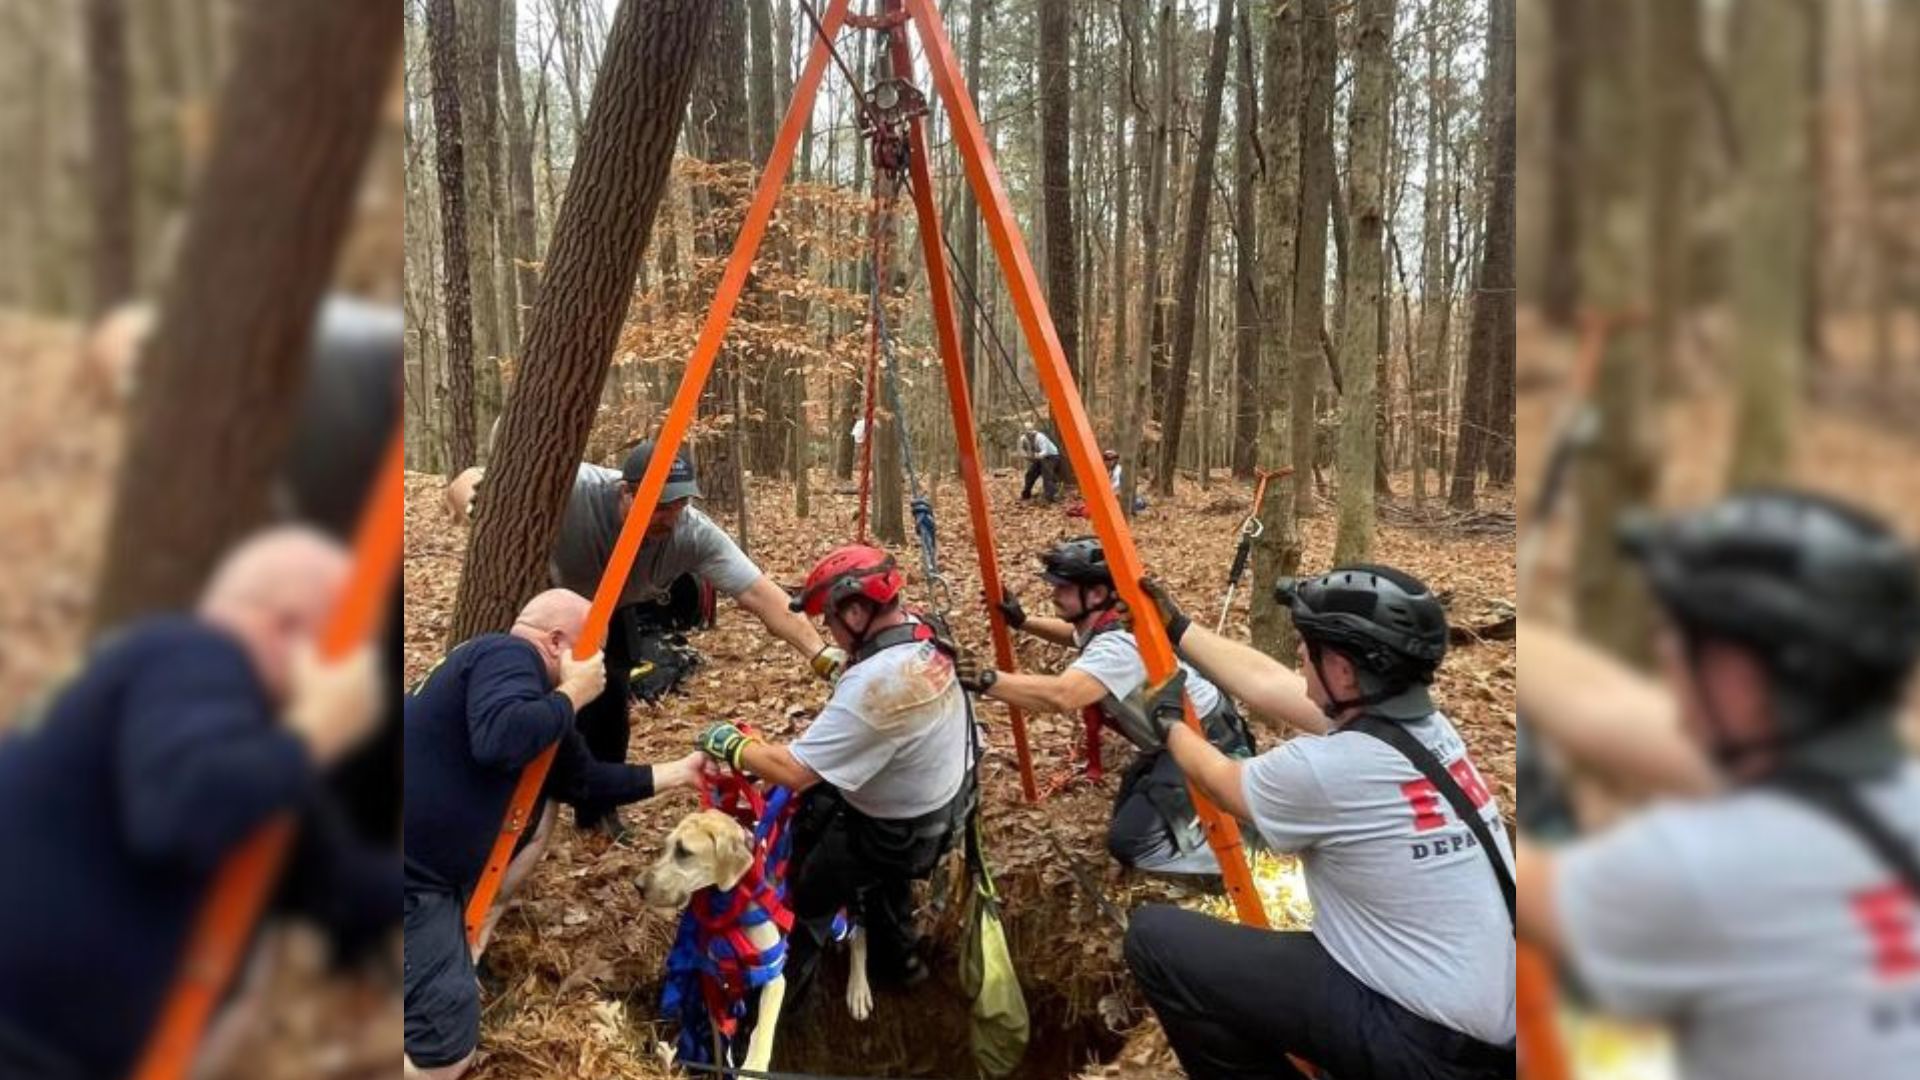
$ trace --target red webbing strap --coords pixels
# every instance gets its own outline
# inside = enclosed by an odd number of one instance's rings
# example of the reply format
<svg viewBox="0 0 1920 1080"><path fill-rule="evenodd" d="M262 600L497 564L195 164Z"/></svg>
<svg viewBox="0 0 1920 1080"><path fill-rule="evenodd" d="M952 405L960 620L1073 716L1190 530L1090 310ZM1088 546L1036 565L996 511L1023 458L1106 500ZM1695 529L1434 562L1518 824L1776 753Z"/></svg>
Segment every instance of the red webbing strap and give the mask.
<svg viewBox="0 0 1920 1080"><path fill-rule="evenodd" d="M282 812L262 826L223 861L196 917L173 984L161 1008L160 1017L132 1074L133 1080L177 1080L189 1074L208 1021L236 971L243 952L277 881L294 833L293 816ZM322 659L336 660L353 651L375 631L397 576L402 547L404 487L402 435L394 432L376 486L359 522L350 579L320 638L317 648Z"/></svg>
<svg viewBox="0 0 1920 1080"><path fill-rule="evenodd" d="M765 165L685 372L654 442L655 450L600 582L574 654L586 660L599 650L612 614L641 544L647 522L657 505L669 471L695 417L701 395L751 271L754 256L766 232L803 129L811 116L813 101L829 59L827 48L816 40L796 84L785 119ZM556 752L556 743L527 766L514 790L503 825L468 903L465 922L470 943L476 939L493 902L521 830L542 787ZM822 36L831 39L843 23L849 0L832 0L820 18Z"/></svg>

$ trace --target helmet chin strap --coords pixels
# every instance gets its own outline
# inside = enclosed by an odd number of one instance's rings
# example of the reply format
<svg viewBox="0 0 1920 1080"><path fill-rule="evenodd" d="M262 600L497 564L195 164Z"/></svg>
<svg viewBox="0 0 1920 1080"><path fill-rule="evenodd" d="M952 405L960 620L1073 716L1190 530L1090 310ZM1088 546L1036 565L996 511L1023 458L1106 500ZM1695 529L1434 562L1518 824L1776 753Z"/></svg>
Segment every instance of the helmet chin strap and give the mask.
<svg viewBox="0 0 1920 1080"><path fill-rule="evenodd" d="M1698 688L1699 705L1710 736L1707 754L1718 767L1738 783L1757 782L1784 772L1831 774L1840 779L1862 779L1886 773L1898 756L1880 753L1877 747L1869 745L1864 760L1850 760L1836 767L1831 760L1823 766L1805 755L1789 761L1790 752L1824 740L1847 737L1850 729L1861 729L1875 716L1869 711L1849 723L1826 728L1803 724L1799 730L1743 739L1735 737L1701 675L1701 643L1693 635L1685 635L1686 664ZM1755 758L1772 754L1776 759L1751 777L1743 775ZM1863 755L1842 753L1840 759L1859 758ZM1858 748L1850 745L1841 750Z"/></svg>

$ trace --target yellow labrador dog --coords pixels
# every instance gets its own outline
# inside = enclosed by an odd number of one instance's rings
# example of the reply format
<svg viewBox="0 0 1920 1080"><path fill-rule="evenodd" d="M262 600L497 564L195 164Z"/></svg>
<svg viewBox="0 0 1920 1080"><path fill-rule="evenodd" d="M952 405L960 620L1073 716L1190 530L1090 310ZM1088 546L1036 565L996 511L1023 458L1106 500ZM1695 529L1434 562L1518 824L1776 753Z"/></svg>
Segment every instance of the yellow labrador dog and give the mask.
<svg viewBox="0 0 1920 1080"><path fill-rule="evenodd" d="M697 891L710 886L724 891L736 887L753 863L748 832L732 817L717 810L701 810L685 816L668 835L662 854L639 882L647 905L666 910L683 910ZM740 1068L764 1072L770 1064L778 1018L784 1001L785 980L784 973L765 983L760 992L746 1058ZM846 1002L855 1020L865 1020L871 1014L872 996L866 973L866 942L857 925L850 934L851 957ZM778 943L781 930L769 920L746 929L749 944L763 953Z"/></svg>

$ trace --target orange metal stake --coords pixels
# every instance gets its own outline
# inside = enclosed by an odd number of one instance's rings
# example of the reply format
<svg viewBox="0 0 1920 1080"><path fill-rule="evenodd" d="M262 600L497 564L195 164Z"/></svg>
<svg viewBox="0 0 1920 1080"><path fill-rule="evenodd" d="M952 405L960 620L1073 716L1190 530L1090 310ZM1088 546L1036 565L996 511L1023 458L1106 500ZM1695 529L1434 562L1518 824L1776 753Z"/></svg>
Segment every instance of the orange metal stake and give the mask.
<svg viewBox="0 0 1920 1080"><path fill-rule="evenodd" d="M208 1021L230 982L285 861L294 833L293 817L283 812L264 824L224 861L207 894L183 952L179 971L133 1076L135 1080L179 1080L190 1073ZM319 655L332 661L342 658L373 634L397 576L402 546L404 488L402 435L394 432L375 488L359 522L350 579L318 642Z"/></svg>
<svg viewBox="0 0 1920 1080"><path fill-rule="evenodd" d="M1133 613L1135 633L1150 679L1156 684L1173 676L1178 666L1155 606L1139 587L1143 567L1103 470L1099 451L1007 197L945 31L930 0L904 0L918 29L934 82L948 110L955 139L1035 361L1035 365L1061 427L1062 439L1121 593ZM1241 922L1266 927L1266 918L1253 882L1236 823L1193 788L1193 797ZM1189 699L1184 703L1185 720L1193 732L1202 731Z"/></svg>
<svg viewBox="0 0 1920 1080"><path fill-rule="evenodd" d="M985 594L991 602L1001 596L997 551L991 527L991 508L979 462L976 425L961 350L941 231L928 162L928 148L921 119L916 117L909 124L911 184L939 347L954 421L956 441ZM1038 799L1024 714L1018 708L1008 707L1024 795L1029 803ZM1005 671L1017 668L1010 633L997 602L986 604L997 667ZM911 72L909 47L903 28L890 32L894 71ZM899 11L899 0L887 0L888 13Z"/></svg>
<svg viewBox="0 0 1920 1080"><path fill-rule="evenodd" d="M575 658L587 659L600 649L613 611L641 545L646 523L656 507L670 467L694 418L702 389L710 374L776 204L829 58L826 50L818 45L810 52L774 146L769 155L695 347L655 443L655 450L597 589L583 631L575 646ZM553 760L557 747L550 747L525 768L510 800L507 815L467 907L465 923L469 942L476 941ZM821 22L829 39L843 23L849 0L831 0Z"/></svg>

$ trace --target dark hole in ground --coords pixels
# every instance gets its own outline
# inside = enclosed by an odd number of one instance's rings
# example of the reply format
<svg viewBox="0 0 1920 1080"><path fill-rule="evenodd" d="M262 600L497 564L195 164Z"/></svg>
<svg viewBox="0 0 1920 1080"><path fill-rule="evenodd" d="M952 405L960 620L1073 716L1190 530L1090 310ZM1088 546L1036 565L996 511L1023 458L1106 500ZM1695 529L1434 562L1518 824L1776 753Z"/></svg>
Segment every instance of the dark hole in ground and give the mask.
<svg viewBox="0 0 1920 1080"><path fill-rule="evenodd" d="M844 1076L960 1080L979 1076L970 1045L971 1004L958 985L957 912L950 910L935 920L922 915L923 929L930 921L928 961L932 976L911 989L874 989L873 1011L864 1022L852 1019L845 1002L847 957L845 948L835 948L825 959L806 1002L786 1017L776 1039L773 1070ZM1069 892L1041 892L1002 912L1015 967L1020 975L1030 1021L1029 1045L1011 1080L1068 1080L1090 1067L1116 1058L1128 1033L1112 1031L1099 1013L1098 1001L1122 976L1097 964L1060 964L1056 949L1050 962L1028 962L1033 950L1022 946L1040 934L1059 946L1063 936L1099 935L1103 944L1121 934L1111 923L1068 919L1075 897ZM650 1005L658 1000L657 983L634 987L633 1000Z"/></svg>

